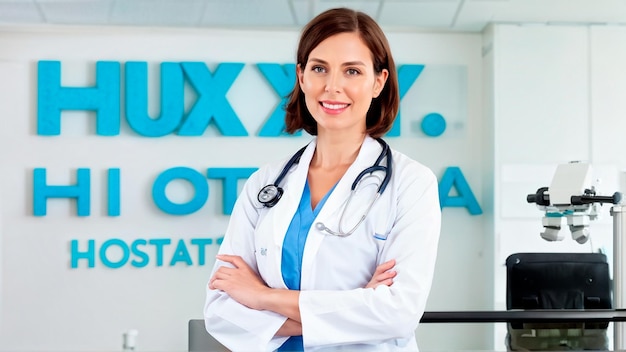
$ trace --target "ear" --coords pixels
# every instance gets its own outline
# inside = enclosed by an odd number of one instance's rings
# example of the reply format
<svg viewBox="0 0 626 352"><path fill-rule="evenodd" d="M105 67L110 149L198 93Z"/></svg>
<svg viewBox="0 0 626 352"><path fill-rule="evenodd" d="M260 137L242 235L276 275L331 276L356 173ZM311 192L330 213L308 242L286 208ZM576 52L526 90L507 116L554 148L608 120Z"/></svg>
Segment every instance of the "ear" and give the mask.
<svg viewBox="0 0 626 352"><path fill-rule="evenodd" d="M373 90L373 98L377 98L385 87L385 84L389 75L389 73L387 69L383 69L380 74L376 75Z"/></svg>
<svg viewBox="0 0 626 352"><path fill-rule="evenodd" d="M297 64L296 71L298 81L301 87L303 84L303 69L300 64Z"/></svg>

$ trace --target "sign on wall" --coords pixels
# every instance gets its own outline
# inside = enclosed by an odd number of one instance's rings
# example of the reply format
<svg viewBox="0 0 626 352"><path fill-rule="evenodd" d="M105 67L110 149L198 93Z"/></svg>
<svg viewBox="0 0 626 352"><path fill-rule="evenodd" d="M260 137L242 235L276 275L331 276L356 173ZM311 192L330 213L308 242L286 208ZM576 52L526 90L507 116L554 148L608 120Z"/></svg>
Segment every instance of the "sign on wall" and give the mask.
<svg viewBox="0 0 626 352"><path fill-rule="evenodd" d="M95 82L92 86L69 86L62 83L63 70L73 70L59 61L39 61L37 65L37 105L36 134L38 138L64 139L64 129L75 121L65 116L68 111L91 111L95 126L92 138L105 138L107 143L116 143L116 137L157 139L172 136L191 138L202 137L209 128L217 132L209 138L294 138L284 134L284 116L282 106L295 81L295 64L221 62L210 68L205 62L163 62L158 65L160 80L156 82L149 79L149 63L137 61L129 62L97 61L94 66ZM467 118L467 72L463 66L404 64L398 67L401 109L387 138L435 138L462 135ZM205 266L208 247L220 244L221 238L198 237L177 239L160 237L131 239L118 237L113 234L108 239L83 237L71 239L68 248L69 266L74 269L102 266L110 268L189 265ZM154 216L188 216L203 210L210 196L221 200L221 215L228 216L232 210L240 184L261 165L224 166L211 164L202 171L190 166L176 165L151 174L149 201L160 212ZM75 213L69 216L92 217L92 193L97 189L104 194L105 217L115 218L125 214L127 198L123 181L126 170L122 167L111 167L101 171L79 166L70 171L76 180L71 183L56 183L49 178L49 167L44 163L32 169L32 217L63 217L69 215L56 213L49 207L53 199L75 202ZM265 84L257 84L257 90L270 90L279 100L269 115L259 117L263 121L257 129L247 127L245 119L240 116L229 95L243 71L252 67L258 71ZM473 216L483 212L460 167L450 166L438 177L441 207L464 207ZM190 189L189 195L182 200L168 192L168 187L177 182L186 183ZM105 172L104 182L92 183L94 172ZM222 188L216 192L210 189L209 180L218 182ZM157 106L158 114L151 113L150 106Z"/></svg>

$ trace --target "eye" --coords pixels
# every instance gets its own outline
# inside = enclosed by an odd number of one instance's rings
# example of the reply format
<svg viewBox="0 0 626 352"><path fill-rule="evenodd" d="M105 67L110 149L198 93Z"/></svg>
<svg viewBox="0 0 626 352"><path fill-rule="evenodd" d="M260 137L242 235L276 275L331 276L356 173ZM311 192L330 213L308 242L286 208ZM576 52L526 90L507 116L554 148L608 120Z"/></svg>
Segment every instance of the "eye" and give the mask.
<svg viewBox="0 0 626 352"><path fill-rule="evenodd" d="M317 73L322 73L326 72L325 68L321 66L314 66L310 69L314 72Z"/></svg>
<svg viewBox="0 0 626 352"><path fill-rule="evenodd" d="M358 69L350 68L346 70L346 72L347 74L352 76L353 75L359 75L360 73L360 71Z"/></svg>

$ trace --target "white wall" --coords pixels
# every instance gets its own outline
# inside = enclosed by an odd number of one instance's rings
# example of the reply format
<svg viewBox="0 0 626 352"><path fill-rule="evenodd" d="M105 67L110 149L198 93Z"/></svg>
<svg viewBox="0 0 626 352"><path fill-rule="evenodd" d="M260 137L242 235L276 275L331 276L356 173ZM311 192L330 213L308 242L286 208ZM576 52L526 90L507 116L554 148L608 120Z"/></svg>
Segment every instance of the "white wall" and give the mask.
<svg viewBox="0 0 626 352"><path fill-rule="evenodd" d="M104 267L69 269L69 240L120 238L129 242L139 238L169 238L174 241L201 237L217 239L225 229L228 217L222 214L221 183L209 179L210 199L200 211L183 217L163 214L151 202L150 187L157 174L170 167L185 166L203 172L209 167L256 167L291 153L308 140L306 136L295 138L262 138L253 136L279 100L252 65L259 62L293 63L298 33L286 31L260 31L61 27L55 28L0 28L0 94L4 103L0 105L0 166L0 199L3 203L0 215L0 350L23 351L63 350L68 351L115 350L121 348L121 333L132 328L139 330L138 346L142 350L158 351L187 349L187 319L201 318L205 284L217 246L210 246L205 266L192 265L113 269ZM454 123L440 138L426 138L417 127L421 116L407 113L421 110L429 100L419 98L435 87L414 85L403 102L402 136L388 139L391 145L431 167L440 177L448 166L460 166L485 213L473 217L463 208L445 208L436 274L427 310L491 309L492 305L492 224L491 150L489 121L483 115L481 35L475 34L388 33L397 63L464 68L460 88L433 106L444 111L461 100L465 116L449 116ZM123 121L121 135L109 137L95 136L92 112L63 112L61 136L38 136L36 132L37 76L36 63L40 60L61 60L64 86L87 86L93 83L94 61L149 61L151 82L158 82L158 62L201 61L211 65L221 62L241 62L247 64L227 96L251 136L243 138L223 137L211 128L201 137L168 136L156 138L137 137ZM76 167L91 168L92 210L90 217L77 217L71 200L48 200L48 216L32 216L32 168L47 167L49 183L72 184ZM418 341L423 351L481 349L491 345L491 327L480 325L423 325L418 328ZM106 217L105 169L116 167L121 169L122 209L120 217ZM158 83L150 84L150 112L158 113ZM173 194L187 196L192 192L180 184ZM172 256L173 248L165 249L164 259Z"/></svg>
<svg viewBox="0 0 626 352"><path fill-rule="evenodd" d="M626 91L626 73L624 69L626 54L626 47L622 44L626 35L626 29L622 27L607 27L597 26L590 29L589 37L591 43L590 84L592 88L590 109L592 116L592 122L590 136L592 143L591 156L595 163L616 165L622 173L626 170L626 157L623 153L626 149L626 120L625 116L626 108L626 102L624 98ZM625 189L622 176L621 189Z"/></svg>

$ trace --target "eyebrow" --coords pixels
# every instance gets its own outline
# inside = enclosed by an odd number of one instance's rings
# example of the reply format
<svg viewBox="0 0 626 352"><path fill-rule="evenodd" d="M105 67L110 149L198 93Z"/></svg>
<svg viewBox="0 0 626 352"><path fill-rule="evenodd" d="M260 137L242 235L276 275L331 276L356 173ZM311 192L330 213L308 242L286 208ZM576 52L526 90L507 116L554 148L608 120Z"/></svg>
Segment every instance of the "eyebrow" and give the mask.
<svg viewBox="0 0 626 352"><path fill-rule="evenodd" d="M342 63L342 66L367 66L361 61L350 61L348 62ZM323 64L327 64L329 63L324 60L316 58L309 58L309 62L315 62Z"/></svg>

